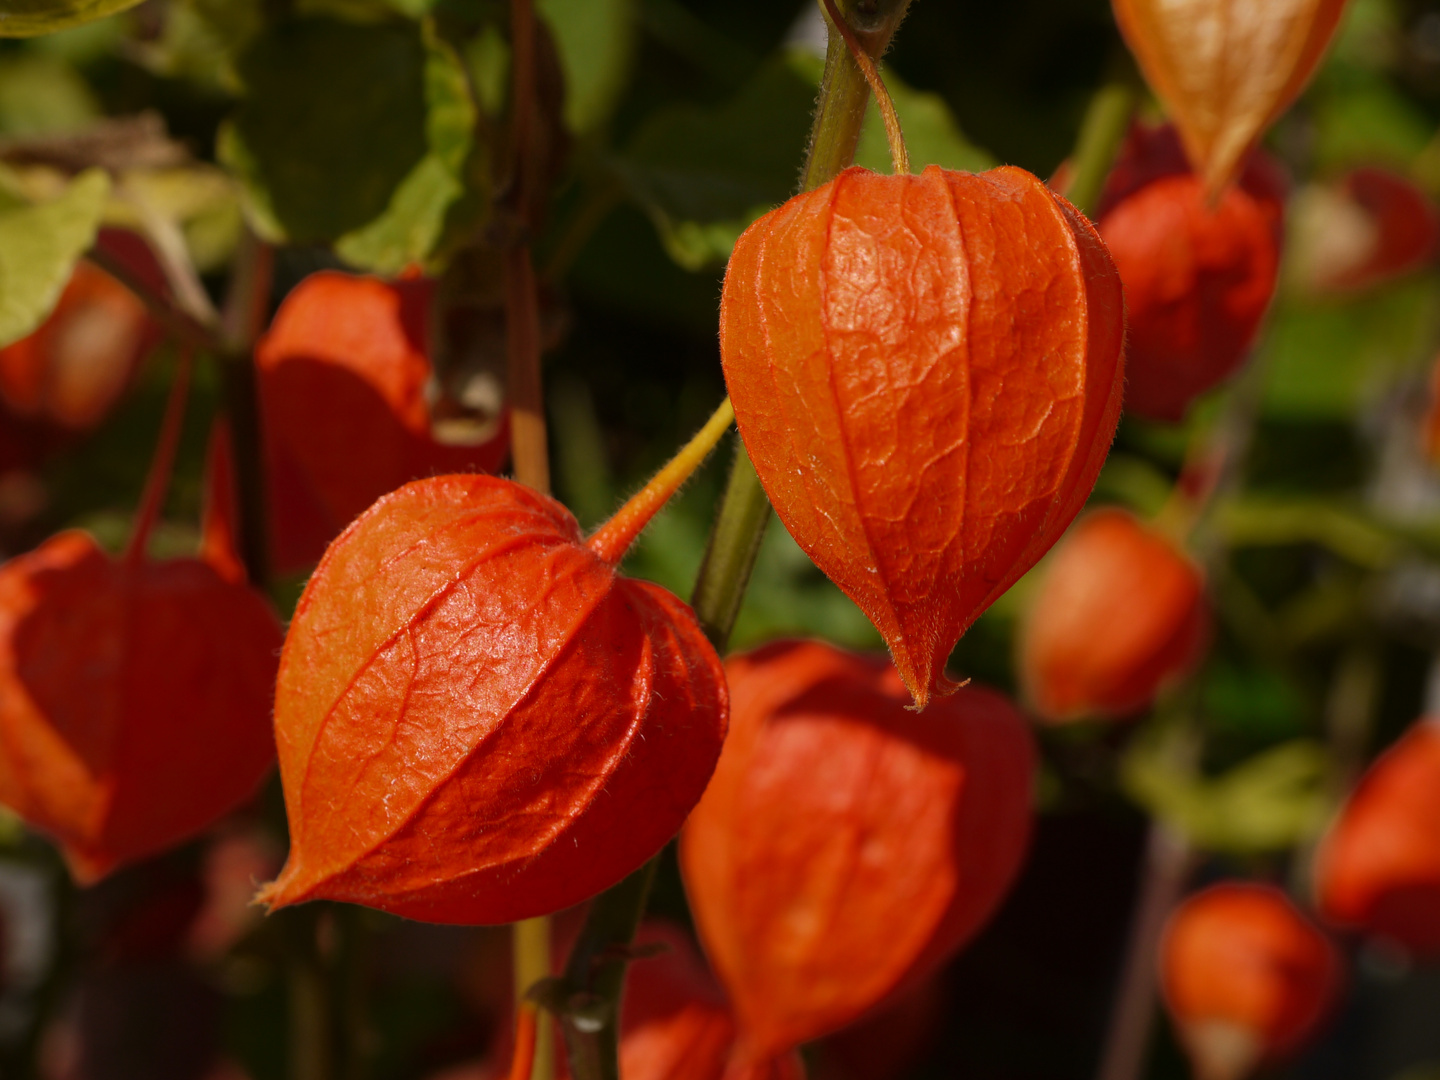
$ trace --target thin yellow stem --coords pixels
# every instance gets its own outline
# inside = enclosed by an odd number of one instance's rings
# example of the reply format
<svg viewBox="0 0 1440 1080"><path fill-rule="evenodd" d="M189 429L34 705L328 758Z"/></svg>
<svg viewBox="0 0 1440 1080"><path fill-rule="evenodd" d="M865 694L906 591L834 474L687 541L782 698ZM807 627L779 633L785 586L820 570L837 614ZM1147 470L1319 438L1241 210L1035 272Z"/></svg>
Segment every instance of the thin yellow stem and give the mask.
<svg viewBox="0 0 1440 1080"><path fill-rule="evenodd" d="M638 492L606 523L589 538L587 545L594 554L612 565L618 564L638 534L697 468L727 430L734 418L733 407L727 397L697 434Z"/></svg>
<svg viewBox="0 0 1440 1080"><path fill-rule="evenodd" d="M826 13L844 40L847 47L869 86L874 97L884 125L891 155L893 169L896 175L907 175L910 171L909 158L900 123L893 101L880 75L873 59L861 44L835 4L835 0L822 0Z"/></svg>

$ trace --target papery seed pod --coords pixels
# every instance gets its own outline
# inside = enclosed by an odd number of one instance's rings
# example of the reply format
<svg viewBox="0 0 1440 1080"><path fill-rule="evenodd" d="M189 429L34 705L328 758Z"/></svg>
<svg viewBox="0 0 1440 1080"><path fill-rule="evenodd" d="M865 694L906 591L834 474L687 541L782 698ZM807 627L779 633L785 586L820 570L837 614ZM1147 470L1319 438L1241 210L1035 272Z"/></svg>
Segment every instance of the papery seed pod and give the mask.
<svg viewBox="0 0 1440 1080"><path fill-rule="evenodd" d="M159 340L159 331L143 304L125 286L87 261L78 262L54 310L34 333L0 350L0 406L15 419L59 432L81 432L95 427L113 408L132 381L140 365ZM112 232L107 238L109 247L124 245L127 253L141 243L128 235ZM148 251L134 258L148 257Z"/></svg>
<svg viewBox="0 0 1440 1080"><path fill-rule="evenodd" d="M274 558L278 568L291 571L313 563L343 528L378 497L412 479L446 472L498 470L508 453L508 436L503 420L472 442L453 446L436 438L426 389L432 375L427 324L431 284L417 280L394 282L324 270L305 279L288 295L256 349L273 520Z"/></svg>
<svg viewBox="0 0 1440 1080"><path fill-rule="evenodd" d="M1028 703L1040 717L1054 723L1086 717L1125 718L1150 705L1159 689L1186 676L1200 660L1209 638L1210 620L1200 568L1168 539L1124 511L1107 507L1084 516L1056 548L1017 637L1019 674Z"/></svg>
<svg viewBox="0 0 1440 1080"><path fill-rule="evenodd" d="M1113 436L1123 385L1123 304L1118 276L1099 238L1085 219L1032 175L1007 166L980 175L927 168L922 175L880 176L855 167L756 221L738 240L726 274L720 320L722 363L743 440L771 503L800 546L864 611L881 632L918 706L951 689L942 668L957 639L1060 535L1088 496Z"/></svg>
<svg viewBox="0 0 1440 1080"><path fill-rule="evenodd" d="M85 533L65 532L0 567L0 802L58 841L77 880L90 883L115 866L159 852L197 833L250 798L274 759L269 714L281 628L258 593L222 579L210 566L194 558L154 562L111 559Z"/></svg>
<svg viewBox="0 0 1440 1080"><path fill-rule="evenodd" d="M1217 194L1233 176L1244 154L1299 95L1313 74L1339 22L1347 0L1111 0L1116 19L1150 86L1161 98L1184 139L1186 151L1210 196Z"/></svg>
<svg viewBox="0 0 1440 1080"><path fill-rule="evenodd" d="M726 666L732 694L732 728L714 778L681 834L680 865L701 940L740 1020L742 1059L761 1060L844 1026L933 971L971 937L997 907L1019 868L1029 838L1034 751L1025 721L1008 701L991 691L969 686L915 714L898 674L880 658L859 656L816 642L787 642L729 659Z"/></svg>
<svg viewBox="0 0 1440 1080"><path fill-rule="evenodd" d="M1297 195L1293 213L1295 241L1292 254L1299 286L1318 294L1348 294L1364 291L1419 269L1431 261L1440 242L1440 213L1425 192L1409 179L1384 169L1364 166L1351 171L1332 184L1311 186Z"/></svg>
<svg viewBox="0 0 1440 1080"><path fill-rule="evenodd" d="M627 976L620 1023L620 1069L625 1080L720 1080L725 1071L735 1037L735 1023L724 995L683 931L665 923L650 922L640 928L634 943L638 950L661 949L660 953L633 962Z"/></svg>
<svg viewBox="0 0 1440 1080"><path fill-rule="evenodd" d="M1433 720L1419 722L1370 766L1332 825L1316 857L1316 900L1323 918L1387 938L1424 957L1440 956L1440 729Z"/></svg>
<svg viewBox="0 0 1440 1080"><path fill-rule="evenodd" d="M282 653L274 718L292 842L285 870L259 897L273 908L317 898L338 899L436 923L500 923L566 908L615 883L654 854L677 830L709 779L726 729L727 697L719 660L685 604L659 586L620 577L614 568L643 520L601 529L587 546L572 515L557 502L516 483L480 475L453 475L410 483L378 501L333 542L302 595Z"/></svg>
<svg viewBox="0 0 1440 1080"><path fill-rule="evenodd" d="M1275 887L1230 882L1213 886L1187 899L1172 914L1165 929L1160 958L1160 974L1165 1001L1193 1063L1197 1080L1243 1080L1259 1065L1293 1053L1314 1032L1336 1000L1342 976L1341 957L1326 937Z"/></svg>
<svg viewBox="0 0 1440 1080"><path fill-rule="evenodd" d="M1229 376L1246 357L1275 289L1283 229L1284 179L1278 168L1258 151L1246 157L1238 183L1227 188L1212 205L1198 176L1188 170L1173 128L1148 129L1137 124L1131 132L1102 195L1095 218L1124 284L1128 319L1125 412L1157 420L1181 420L1194 399Z"/></svg>

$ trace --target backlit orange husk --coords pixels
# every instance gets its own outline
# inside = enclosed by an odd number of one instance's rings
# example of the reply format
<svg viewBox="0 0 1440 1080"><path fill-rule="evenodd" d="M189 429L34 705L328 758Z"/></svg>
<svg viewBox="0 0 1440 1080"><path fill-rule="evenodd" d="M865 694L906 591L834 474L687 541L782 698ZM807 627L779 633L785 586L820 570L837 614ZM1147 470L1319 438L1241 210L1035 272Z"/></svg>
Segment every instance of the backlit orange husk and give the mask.
<svg viewBox="0 0 1440 1080"><path fill-rule="evenodd" d="M343 528L377 498L411 480L440 473L498 470L508 454L508 434L504 421L474 444L452 445L435 438L426 388L432 377L428 324L432 286L421 280L393 282L323 270L305 279L288 295L256 348L272 514L274 556L278 569L293 570L314 563Z"/></svg>
<svg viewBox="0 0 1440 1080"><path fill-rule="evenodd" d="M1009 701L989 690L966 686L917 715L896 672L880 658L855 655L815 641L773 644L727 661L732 697L732 729L713 780L681 834L680 863L701 941L737 1012L744 1056L761 1060L840 1028L932 972L979 929L1006 893L1022 861L1030 832L1033 747L1026 723Z"/></svg>
<svg viewBox="0 0 1440 1080"><path fill-rule="evenodd" d="M1096 222L1124 282L1128 316L1126 413L1157 420L1180 421L1195 397L1217 385L1238 368L1245 359L1273 295L1278 275L1286 183L1278 167L1258 150L1246 157L1240 179L1211 204L1198 177L1188 169L1173 128L1133 127L1101 196Z"/></svg>
<svg viewBox="0 0 1440 1080"><path fill-rule="evenodd" d="M658 586L624 578L582 540L575 518L557 502L513 482L480 475L453 475L410 483L375 503L330 546L299 602L282 654L274 717L292 844L285 870L260 896L274 908L320 897L353 902L415 918L449 923L500 923L566 908L615 883L650 857L675 833L710 778L726 729L727 697L721 663L685 604ZM596 536L608 552L615 539L604 530Z"/></svg>
<svg viewBox="0 0 1440 1080"><path fill-rule="evenodd" d="M1389 939L1422 956L1440 956L1440 727L1431 719L1418 723L1370 767L1330 828L1316 859L1316 895L1320 912L1327 920Z"/></svg>
<svg viewBox="0 0 1440 1080"><path fill-rule="evenodd" d="M1055 542L1088 496L1113 437L1123 386L1123 305L1119 278L1099 236L1082 216L1028 172L1006 166L980 175L929 168L920 176L880 176L855 167L760 219L738 239L725 279L720 322L722 361L741 436L772 504L802 549L861 607L881 632L918 706L951 689L942 668L963 631Z"/></svg>
<svg viewBox="0 0 1440 1080"><path fill-rule="evenodd" d="M155 854L195 834L251 797L274 758L269 719L280 627L268 605L253 590L224 580L202 560L120 561L108 557L82 532L65 532L0 567L0 801L59 842L77 880L91 882L119 864Z"/></svg>
<svg viewBox="0 0 1440 1080"><path fill-rule="evenodd" d="M1316 69L1338 25L1347 0L1111 0L1116 19L1149 84L1164 103L1181 134L1190 159L1212 197L1230 180L1244 155L1302 91Z"/></svg>
<svg viewBox="0 0 1440 1080"><path fill-rule="evenodd" d="M1041 718L1057 723L1085 717L1124 718L1148 706L1160 689L1186 676L1199 661L1209 640L1210 619L1201 570L1169 539L1122 510L1106 508L1084 516L1056 548L1017 638L1020 677L1028 703Z"/></svg>
<svg viewBox="0 0 1440 1080"><path fill-rule="evenodd" d="M1315 1031L1336 1000L1342 976L1341 959L1333 944L1275 887L1231 882L1213 886L1187 899L1173 912L1165 929L1160 958L1160 973L1165 999L1196 1069L1197 1080L1240 1080L1260 1065L1292 1053Z"/></svg>
<svg viewBox="0 0 1440 1080"><path fill-rule="evenodd" d="M0 349L0 408L7 423L17 420L54 432L82 432L95 427L111 411L160 337L159 329L132 292L96 266L79 261L52 312L34 333ZM153 258L142 242L130 234L108 229L101 244L119 258L145 266Z"/></svg>

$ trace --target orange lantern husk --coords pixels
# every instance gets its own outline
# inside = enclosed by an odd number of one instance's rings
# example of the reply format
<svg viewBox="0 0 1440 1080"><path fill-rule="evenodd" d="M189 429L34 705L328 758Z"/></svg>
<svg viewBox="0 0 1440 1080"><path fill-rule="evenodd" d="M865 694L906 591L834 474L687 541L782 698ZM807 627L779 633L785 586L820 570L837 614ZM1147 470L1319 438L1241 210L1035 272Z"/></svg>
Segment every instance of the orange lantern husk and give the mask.
<svg viewBox="0 0 1440 1080"><path fill-rule="evenodd" d="M118 865L156 854L197 833L250 798L274 759L269 713L281 627L266 602L253 590L226 580L202 560L113 560L82 532L65 532L0 567L0 800L32 825L57 839L78 882L90 883Z"/></svg>
<svg viewBox="0 0 1440 1080"><path fill-rule="evenodd" d="M1329 921L1388 939L1423 957L1440 956L1440 727L1428 720L1416 724L1371 765L1329 829L1316 859L1316 897L1321 914Z"/></svg>
<svg viewBox="0 0 1440 1080"><path fill-rule="evenodd" d="M928 975L972 936L996 908L1018 871L1029 838L1034 750L1026 723L1010 702L994 692L968 685L919 714L907 708L909 696L896 671L879 658L855 655L818 642L782 642L726 661L732 696L732 728L714 778L681 834L680 864L701 941L737 1013L743 1060L762 1061L844 1026Z"/></svg>
<svg viewBox="0 0 1440 1080"><path fill-rule="evenodd" d="M1279 890L1270 886L1228 882L1211 887L1187 899L1172 914L1165 929L1160 953L1160 972L1165 1001L1196 1069L1197 1080L1241 1080L1260 1065L1281 1059L1297 1050L1317 1029L1336 1001L1342 978L1341 958L1333 945Z"/></svg>
<svg viewBox="0 0 1440 1080"><path fill-rule="evenodd" d="M1055 549L1017 637L1018 667L1027 702L1041 718L1056 723L1087 717L1126 718L1147 707L1161 689L1186 677L1201 660L1210 636L1210 618L1201 570L1168 538L1122 510L1107 507L1082 517Z"/></svg>
<svg viewBox="0 0 1440 1080"><path fill-rule="evenodd" d="M281 657L274 720L292 844L285 869L258 897L273 908L319 898L348 901L431 922L501 923L567 908L615 883L653 856L678 829L711 775L727 727L728 701L721 662L686 604L656 585L624 578L614 569L632 540L730 423L725 404L702 434L587 542L563 505L522 485L485 475L454 475L413 482L377 501L330 546L300 599Z"/></svg>
<svg viewBox="0 0 1440 1080"><path fill-rule="evenodd" d="M1244 155L1303 90L1316 69L1338 25L1347 0L1112 0L1115 17L1149 84L1164 103L1181 134L1188 155L1209 196L1214 198L1233 177Z"/></svg>
<svg viewBox="0 0 1440 1080"><path fill-rule="evenodd" d="M1086 500L1114 435L1123 387L1123 303L1118 275L1096 232L1076 210L1023 169L1001 168L979 175L929 168L921 175L880 176L855 167L756 221L738 240L725 277L720 322L722 362L742 438L771 504L801 547L863 610L881 632L918 707L953 689L942 670L963 631L1052 545Z"/></svg>
<svg viewBox="0 0 1440 1080"><path fill-rule="evenodd" d="M1278 167L1258 151L1246 157L1239 180L1211 202L1199 176L1189 171L1173 128L1134 126L1099 201L1096 221L1124 284L1128 314L1126 412L1158 421L1182 420L1194 399L1232 374L1245 361L1274 293L1279 268L1286 182Z"/></svg>
<svg viewBox="0 0 1440 1080"><path fill-rule="evenodd" d="M503 418L474 445L452 445L435 438L426 388L433 375L428 324L433 286L425 280L387 281L323 270L304 279L286 298L255 348L271 500L274 559L279 570L294 570L314 563L343 528L380 496L415 478L460 471L495 472L508 455L508 429Z"/></svg>

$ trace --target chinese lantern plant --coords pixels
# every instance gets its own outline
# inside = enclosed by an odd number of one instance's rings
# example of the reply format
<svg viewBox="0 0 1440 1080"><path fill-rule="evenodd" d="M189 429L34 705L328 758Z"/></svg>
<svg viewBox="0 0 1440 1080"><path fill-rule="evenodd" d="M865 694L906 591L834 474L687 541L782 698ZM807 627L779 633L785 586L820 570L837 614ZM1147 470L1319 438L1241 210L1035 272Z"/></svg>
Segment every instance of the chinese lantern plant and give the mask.
<svg viewBox="0 0 1440 1080"><path fill-rule="evenodd" d="M1303 90L1316 69L1341 19L1347 0L1172 0L1111 0L1116 20L1149 84L1164 103L1183 140L1186 152L1208 195L1216 196L1236 173L1245 154Z"/></svg>
<svg viewBox="0 0 1440 1080"><path fill-rule="evenodd" d="M728 265L721 302L721 357L741 436L766 494L799 546L877 625L918 707L953 689L942 668L960 635L1056 541L1088 497L1114 434L1123 386L1123 303L1119 278L1102 241L1086 219L1030 173L1009 166L974 175L930 166L920 175L881 176L855 167L759 219L740 238Z"/></svg>
<svg viewBox="0 0 1440 1080"><path fill-rule="evenodd" d="M471 443L451 444L436 437L427 392L433 374L428 323L433 287L424 280L388 281L324 270L305 278L286 298L256 348L268 478L271 486L273 544L277 566L290 571L312 564L347 524L380 496L415 478L460 471L494 472L504 461L509 447L503 423Z"/></svg>
<svg viewBox="0 0 1440 1080"><path fill-rule="evenodd" d="M1422 268L1433 259L1440 236L1440 214L1427 194L1410 179L1379 167L1359 167L1347 173L1332 184L1311 187L1298 207L1295 224L1297 275L1304 286L1319 294L1351 294L1365 291Z"/></svg>
<svg viewBox="0 0 1440 1080"><path fill-rule="evenodd" d="M1096 221L1124 285L1128 316L1126 412L1157 421L1182 420L1192 401L1233 373L1245 360L1275 290L1283 232L1285 181L1278 167L1257 150L1244 156L1237 181L1214 196L1207 192L1203 179L1189 169L1174 128L1134 127L1102 192Z"/></svg>
<svg viewBox="0 0 1440 1080"><path fill-rule="evenodd" d="M94 428L108 415L132 382L139 368L159 340L159 330L141 301L116 279L88 261L77 262L55 308L34 332L0 350L0 413L8 427L28 427L40 453L60 441ZM97 243L157 289L161 274L152 254L138 236L117 230L104 230Z"/></svg>
<svg viewBox="0 0 1440 1080"><path fill-rule="evenodd" d="M1433 720L1422 720L1371 765L1329 829L1316 858L1316 894L1320 912L1328 921L1388 939L1423 957L1440 956L1440 731Z"/></svg>
<svg viewBox="0 0 1440 1080"><path fill-rule="evenodd" d="M1062 722L1083 717L1126 718L1147 707L1161 689L1185 677L1199 662L1209 638L1210 619L1201 569L1167 536L1121 509L1105 508L1082 517L1054 552L1017 638L1019 674L1028 702L1045 721Z"/></svg>
<svg viewBox="0 0 1440 1080"><path fill-rule="evenodd" d="M562 909L613 885L650 858L676 832L710 777L727 726L727 693L719 660L687 606L663 588L617 575L616 567L632 540L730 424L728 402L683 452L587 541L564 506L516 482L480 475L450 475L410 483L375 503L331 545L301 597L282 652L275 704L275 729L291 836L286 868L259 896L273 908L319 898L346 900L425 921L499 924Z"/></svg>
<svg viewBox="0 0 1440 1080"><path fill-rule="evenodd" d="M1258 1066L1280 1060L1297 1050L1316 1030L1337 999L1342 976L1340 955L1327 938L1276 887L1228 882L1208 888L1184 901L1169 918L1161 948L1160 972L1165 1001L1193 1063L1197 1080L1237 1080L1252 1075Z"/></svg>
<svg viewBox="0 0 1440 1080"><path fill-rule="evenodd" d="M196 834L250 798L275 758L268 720L281 629L266 600L232 576L199 559L148 560L144 545L159 507L178 435L185 376L176 381L152 472L127 552L119 559L106 555L86 533L66 531L0 567L0 801L59 844L77 881L91 883L118 865L156 854Z"/></svg>
<svg viewBox="0 0 1440 1080"><path fill-rule="evenodd" d="M727 661L733 724L714 777L681 834L680 866L702 943L737 1012L743 1059L766 1060L846 1025L934 970L976 932L999 904L1020 866L1030 831L1033 748L1026 724L1012 704L995 692L967 685L916 714L900 676L884 661L816 642L783 642Z"/></svg>

